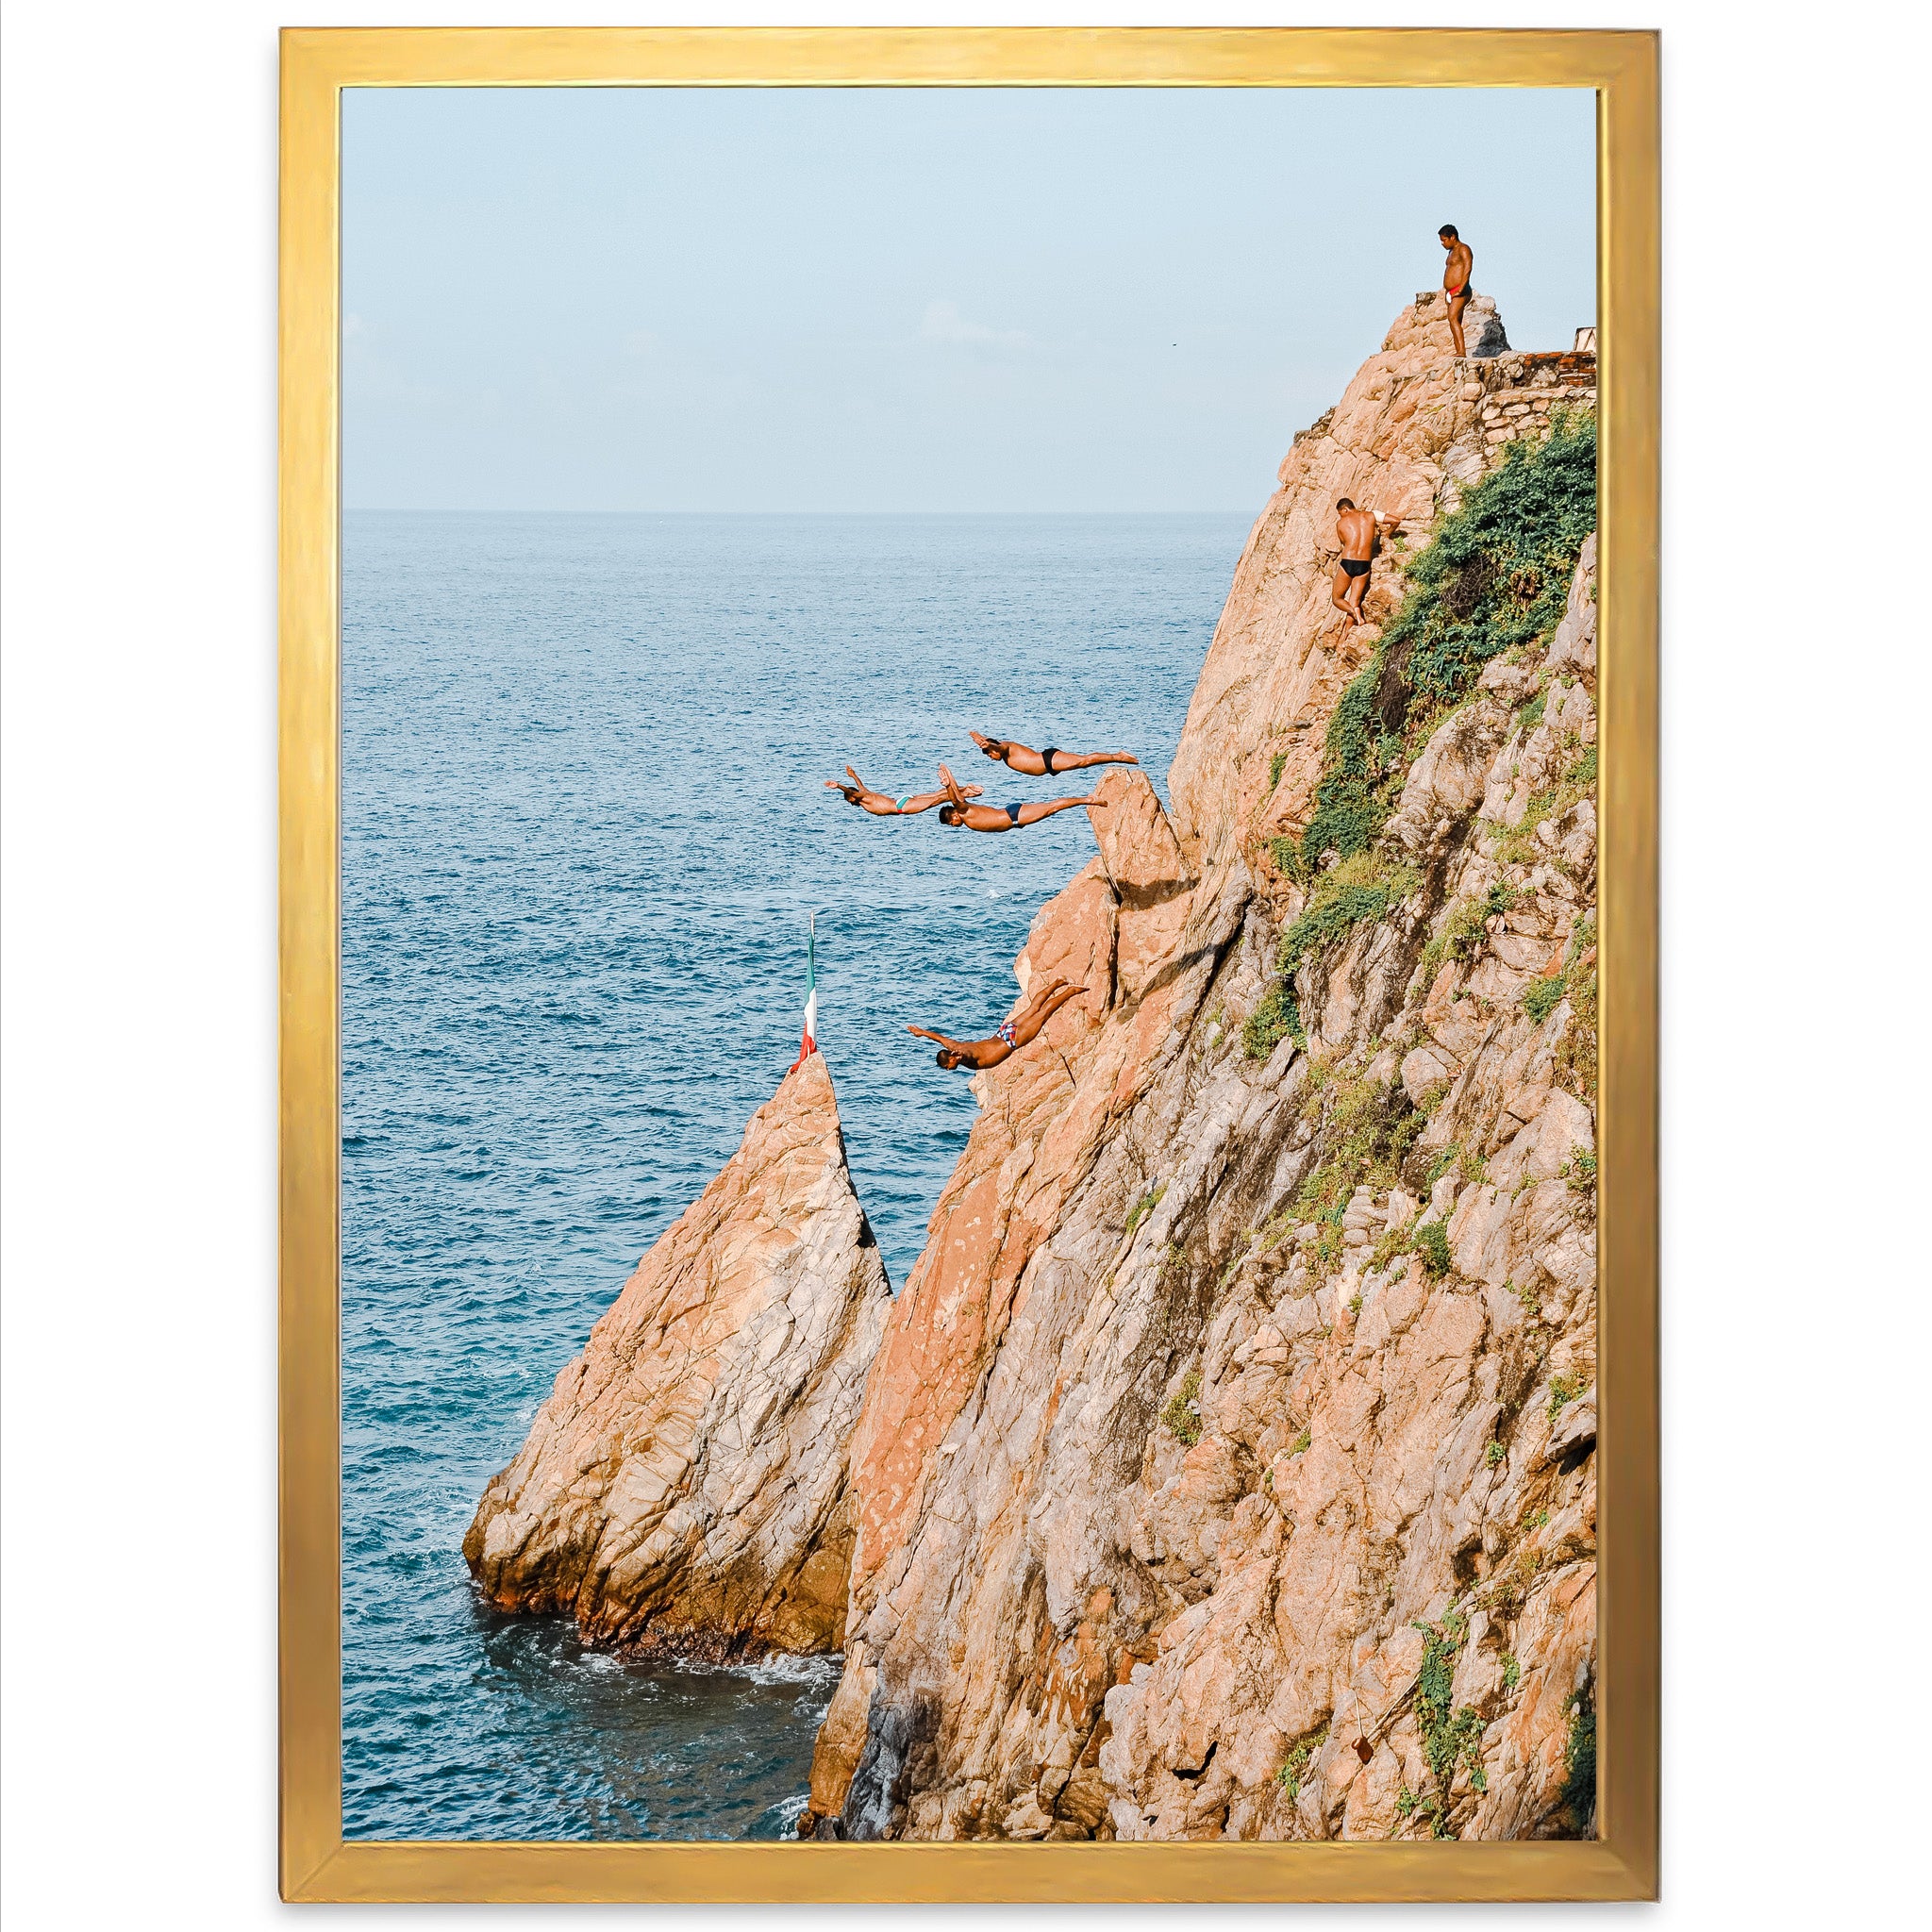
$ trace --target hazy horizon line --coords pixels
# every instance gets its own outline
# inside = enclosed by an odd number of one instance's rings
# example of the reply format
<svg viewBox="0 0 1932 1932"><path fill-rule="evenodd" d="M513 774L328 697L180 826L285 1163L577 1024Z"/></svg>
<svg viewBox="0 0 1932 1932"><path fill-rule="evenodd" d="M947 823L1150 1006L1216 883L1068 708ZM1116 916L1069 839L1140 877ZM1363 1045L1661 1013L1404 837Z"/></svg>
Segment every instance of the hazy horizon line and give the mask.
<svg viewBox="0 0 1932 1932"><path fill-rule="evenodd" d="M516 516L552 515L562 516L861 517L1012 517L1102 516L1123 517L1224 516L1253 513L1245 506L1196 508L1132 509L1098 508L1066 508L936 509L750 509L688 508L675 509L429 507L383 505L344 505L342 514Z"/></svg>

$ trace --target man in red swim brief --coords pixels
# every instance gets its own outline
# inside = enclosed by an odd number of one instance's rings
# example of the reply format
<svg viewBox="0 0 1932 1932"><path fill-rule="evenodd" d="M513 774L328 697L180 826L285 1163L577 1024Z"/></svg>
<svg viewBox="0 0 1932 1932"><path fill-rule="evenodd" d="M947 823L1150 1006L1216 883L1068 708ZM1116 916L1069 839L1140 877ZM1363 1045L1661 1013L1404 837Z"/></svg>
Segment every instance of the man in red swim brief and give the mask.
<svg viewBox="0 0 1932 1932"><path fill-rule="evenodd" d="M1461 240L1455 225L1444 225L1439 231L1439 238L1448 254L1443 283L1455 356L1459 359L1467 355L1461 320L1472 291L1473 253Z"/></svg>

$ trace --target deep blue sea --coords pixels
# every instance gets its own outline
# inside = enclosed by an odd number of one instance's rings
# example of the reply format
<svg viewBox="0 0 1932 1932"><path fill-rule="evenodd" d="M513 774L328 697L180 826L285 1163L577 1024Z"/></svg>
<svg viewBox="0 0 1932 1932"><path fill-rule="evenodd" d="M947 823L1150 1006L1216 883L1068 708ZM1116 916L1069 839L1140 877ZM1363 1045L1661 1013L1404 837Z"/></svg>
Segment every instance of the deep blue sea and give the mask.
<svg viewBox="0 0 1932 1932"><path fill-rule="evenodd" d="M638 1669L583 1650L559 1624L493 1615L475 1599L458 1547L477 1497L641 1254L724 1163L797 1050L808 909L818 911L819 1039L839 1094L852 1165L896 1290L975 1113L963 1077L941 1074L907 1022L983 1036L1015 996L1010 962L1037 908L1094 853L1084 812L993 838L858 812L823 785L847 763L894 796L929 786L941 757L994 802L1081 791L1080 779L1024 779L978 754L968 726L1073 749L1134 749L1160 788L1248 525L1245 517L742 517L358 512L345 518L343 585L343 1465L345 1832L356 1838L730 1838L783 1835L802 1808L813 1734L838 1674L832 1658L735 1670Z"/></svg>

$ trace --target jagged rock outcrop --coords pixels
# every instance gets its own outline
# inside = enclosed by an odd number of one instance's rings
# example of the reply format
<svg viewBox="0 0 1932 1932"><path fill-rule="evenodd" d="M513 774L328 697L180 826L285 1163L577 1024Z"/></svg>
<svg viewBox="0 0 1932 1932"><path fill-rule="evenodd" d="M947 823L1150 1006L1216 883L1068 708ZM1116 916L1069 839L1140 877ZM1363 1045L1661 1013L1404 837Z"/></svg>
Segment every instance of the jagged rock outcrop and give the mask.
<svg viewBox="0 0 1932 1932"><path fill-rule="evenodd" d="M853 1521L845 1452L891 1297L877 1246L851 1185L831 1079L822 1056L809 1056L754 1117L734 1158L650 1251L556 1385L515 1460L489 1484L464 1542L464 1555L484 1592L499 1608L572 1615L589 1638L709 1658L837 1650L843 1627Z"/></svg>
<svg viewBox="0 0 1932 1932"><path fill-rule="evenodd" d="M1372 661L1423 547L1505 447L1591 398L1590 357L1451 361L1439 302L1423 298L1294 450L1243 554L1171 775L1172 821L1140 774L1111 774L1093 822L1102 855L1036 918L1015 974L1058 974L1088 986L1032 1045L976 1081L982 1110L879 1351L851 1449L857 1517L844 1674L820 1735L804 1829L827 1837L1179 1838L1551 1834L1585 1827L1594 1649L1594 548L1584 551L1556 635L1499 655L1450 708L1389 717L1374 770L1406 773L1355 875L1313 873L1297 839L1313 818L1338 699ZM1407 537L1378 562L1362 631L1328 606L1335 497L1403 515ZM1325 908L1343 913L1291 956L1282 937ZM1555 594L1525 570L1524 600Z"/></svg>
<svg viewBox="0 0 1932 1932"><path fill-rule="evenodd" d="M1276 882L1266 854L1271 838L1298 828L1320 766L1324 728L1341 691L1372 654L1377 624L1392 614L1404 596L1404 561L1508 442L1541 430L1555 410L1594 404L1594 357L1568 353L1451 361L1440 296L1430 292L1396 319L1380 352L1364 362L1334 408L1296 438L1279 471L1280 485L1250 533L1197 685L1168 782L1180 838L1199 865L1224 863L1237 847L1266 887ZM1375 563L1364 606L1371 625L1352 631L1328 601L1337 558L1334 504L1343 495L1403 523ZM1502 334L1490 297L1476 296L1466 314Z"/></svg>

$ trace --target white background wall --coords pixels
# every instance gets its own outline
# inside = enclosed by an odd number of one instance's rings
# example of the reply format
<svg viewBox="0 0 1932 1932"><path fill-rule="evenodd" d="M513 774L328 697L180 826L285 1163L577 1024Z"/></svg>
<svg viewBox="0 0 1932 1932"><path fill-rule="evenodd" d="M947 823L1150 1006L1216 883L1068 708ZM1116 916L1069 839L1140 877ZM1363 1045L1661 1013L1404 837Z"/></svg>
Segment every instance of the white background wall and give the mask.
<svg viewBox="0 0 1932 1932"><path fill-rule="evenodd" d="M534 3L20 0L8 9L6 116L6 1888L9 1928L266 1925L275 1899L273 829L275 29L290 10L310 24L531 23ZM1925 1322L1924 66L1916 8L1674 5L1666 21L1665 1919L1680 1925L1894 1924L1924 1909L1906 1869L1924 1832ZM1666 9L1575 0L1458 8L1323 3L1323 23L1649 25ZM736 10L683 0L662 18L1160 20L1186 9L1113 0L1095 8L835 6ZM1121 1908L1009 1911L1008 1923L1113 1924ZM554 17L597 23L653 15L575 0ZM1405 1922L1505 1924L1501 1910L1419 1912ZM1285 9L1220 5L1227 22L1291 20Z"/></svg>

